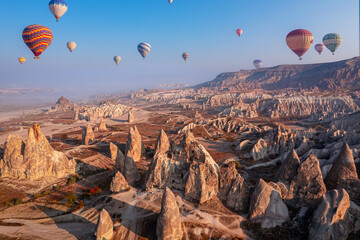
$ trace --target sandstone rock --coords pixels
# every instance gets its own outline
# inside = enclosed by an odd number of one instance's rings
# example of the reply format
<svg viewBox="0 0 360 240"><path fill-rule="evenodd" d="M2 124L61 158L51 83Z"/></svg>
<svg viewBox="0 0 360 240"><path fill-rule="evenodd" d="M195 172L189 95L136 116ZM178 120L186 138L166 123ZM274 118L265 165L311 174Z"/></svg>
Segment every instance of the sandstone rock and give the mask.
<svg viewBox="0 0 360 240"><path fill-rule="evenodd" d="M289 216L288 214L288 210L285 204L283 203L279 192L273 189L271 186L261 179L260 178L251 197L250 208L250 212L249 216L250 220L257 222L261 222L262 228L270 228L281 225L283 223L288 220Z"/></svg>
<svg viewBox="0 0 360 240"><path fill-rule="evenodd" d="M104 132L108 131L105 123L104 118L101 118L101 120L98 128L100 132Z"/></svg>
<svg viewBox="0 0 360 240"><path fill-rule="evenodd" d="M236 169L236 166L234 162L233 162L229 164L227 169L220 177L219 194L219 198L223 201L225 201L227 198L229 192L236 178L238 173Z"/></svg>
<svg viewBox="0 0 360 240"><path fill-rule="evenodd" d="M133 123L135 120L134 116L132 111L129 111L128 114L128 121L129 123Z"/></svg>
<svg viewBox="0 0 360 240"><path fill-rule="evenodd" d="M26 179L31 181L47 177L52 177L63 178L75 173L75 168L76 162L72 159L68 159L64 153L56 151L52 148L45 136L41 133L39 125L35 124L29 129L27 140L25 144L18 135L9 135L5 143L4 159L0 163L0 172L2 177L9 177L22 179Z"/></svg>
<svg viewBox="0 0 360 240"><path fill-rule="evenodd" d="M113 179L112 180L110 187L111 192L116 193L124 192L129 190L130 188L130 187L122 174L118 171L117 171Z"/></svg>
<svg viewBox="0 0 360 240"><path fill-rule="evenodd" d="M141 141L141 136L136 127L134 128L131 127L128 134L126 146L125 151L125 156L128 157L132 158L133 161L138 162L140 159L143 149L142 140Z"/></svg>
<svg viewBox="0 0 360 240"><path fill-rule="evenodd" d="M252 158L256 161L262 159L263 159L267 156L269 149L269 144L263 139L259 139L257 143L252 148L250 153Z"/></svg>
<svg viewBox="0 0 360 240"><path fill-rule="evenodd" d="M99 131L99 128L98 127L94 127L94 128L93 132L96 133L100 132Z"/></svg>
<svg viewBox="0 0 360 240"><path fill-rule="evenodd" d="M111 158L114 162L115 160L115 168L121 172L123 172L124 168L125 161L125 157L124 155L116 145L111 142L110 143L110 148Z"/></svg>
<svg viewBox="0 0 360 240"><path fill-rule="evenodd" d="M350 201L348 193L343 189L338 190L333 190L327 193L322 197L321 202L315 211L311 222L309 226L309 239L328 240L334 239L341 240L346 240L348 236L351 231L351 227L352 223L349 215L348 210L350 206Z"/></svg>
<svg viewBox="0 0 360 240"><path fill-rule="evenodd" d="M166 134L163 130L161 130L156 142L155 147L155 155L158 154L164 154L169 150L170 146L169 140Z"/></svg>
<svg viewBox="0 0 360 240"><path fill-rule="evenodd" d="M300 160L295 150L292 150L287 156L287 157L283 162L276 174L275 179L276 182L279 181L289 184L297 173L297 170L300 165Z"/></svg>
<svg viewBox="0 0 360 240"><path fill-rule="evenodd" d="M111 240L113 236L113 222L108 212L104 209L100 212L100 213L98 221L96 227L95 232L96 240Z"/></svg>
<svg viewBox="0 0 360 240"><path fill-rule="evenodd" d="M206 108L205 102L203 102L202 105L202 110L205 110Z"/></svg>
<svg viewBox="0 0 360 240"><path fill-rule="evenodd" d="M323 179L318 160L314 154L310 154L310 155L305 161L301 163L297 171L297 174L292 181L291 186L293 189L294 196L299 200L299 204L301 205L305 203L315 207L321 198L326 191L326 188Z"/></svg>
<svg viewBox="0 0 360 240"><path fill-rule="evenodd" d="M202 145L199 145L198 151L198 158L190 165L189 176L185 188L185 196L191 199L196 200L201 204L209 200L218 194L219 182L219 167L215 162L210 155Z"/></svg>
<svg viewBox="0 0 360 240"><path fill-rule="evenodd" d="M63 96L59 98L55 105L56 106L52 106L51 111L58 111L73 110L74 105L67 99Z"/></svg>
<svg viewBox="0 0 360 240"><path fill-rule="evenodd" d="M225 202L228 207L236 211L247 211L249 207L249 202L250 192L248 186L244 180L244 178L238 173L230 188Z"/></svg>
<svg viewBox="0 0 360 240"><path fill-rule="evenodd" d="M76 121L80 120L79 119L79 111L77 108L76 111L75 111L73 120Z"/></svg>
<svg viewBox="0 0 360 240"><path fill-rule="evenodd" d="M174 195L168 187L164 191L162 202L161 211L159 215L157 220L156 235L159 240L181 240L183 236L183 232L181 226L181 214L180 214L176 199Z"/></svg>
<svg viewBox="0 0 360 240"><path fill-rule="evenodd" d="M358 175L356 169L352 152L349 147L346 143L344 143L342 148L330 171L327 175L325 181L328 188L331 189L337 188L341 181L346 180L358 180Z"/></svg>
<svg viewBox="0 0 360 240"><path fill-rule="evenodd" d="M126 180L131 186L135 186L138 180L139 181L140 179L140 175L137 167L134 161L131 157L127 156L126 155L123 172L122 173Z"/></svg>
<svg viewBox="0 0 360 240"><path fill-rule="evenodd" d="M95 136L91 126L89 124L88 126L83 128L82 141L83 144L86 145L92 144L95 140Z"/></svg>

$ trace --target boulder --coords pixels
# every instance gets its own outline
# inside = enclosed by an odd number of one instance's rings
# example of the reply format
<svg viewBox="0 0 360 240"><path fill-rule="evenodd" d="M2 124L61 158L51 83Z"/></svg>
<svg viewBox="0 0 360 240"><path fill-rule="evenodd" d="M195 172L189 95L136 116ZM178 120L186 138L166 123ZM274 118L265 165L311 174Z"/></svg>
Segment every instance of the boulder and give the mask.
<svg viewBox="0 0 360 240"><path fill-rule="evenodd" d="M341 181L348 180L359 180L352 152L349 147L347 143L344 143L342 148L337 158L331 168L325 179L326 186L330 189L334 189L338 187L341 183Z"/></svg>
<svg viewBox="0 0 360 240"><path fill-rule="evenodd" d="M129 190L130 188L130 187L122 174L118 171L117 171L113 179L112 180L110 187L111 192L116 193L124 192Z"/></svg>
<svg viewBox="0 0 360 240"><path fill-rule="evenodd" d="M113 236L113 222L108 212L104 209L100 212L100 213L98 221L96 226L95 231L96 240L111 240Z"/></svg>
<svg viewBox="0 0 360 240"><path fill-rule="evenodd" d="M92 144L95 140L95 136L91 126L89 124L88 126L83 128L82 141L83 144L86 145Z"/></svg>
<svg viewBox="0 0 360 240"><path fill-rule="evenodd" d="M309 239L326 240L330 240L334 239L339 240L346 240L349 234L352 230L352 221L350 216L348 210L350 206L350 201L348 193L343 189L333 190L328 192L322 196L321 202L316 209L313 215L311 222L309 226Z"/></svg>
<svg viewBox="0 0 360 240"><path fill-rule="evenodd" d="M237 176L238 172L237 173L235 162L231 162L228 166L227 170L223 173L225 174L221 174L220 178L219 193L219 197L222 201L226 201L227 199L228 194Z"/></svg>
<svg viewBox="0 0 360 240"><path fill-rule="evenodd" d="M177 203L176 199L174 195L169 188L165 188L162 200L161 209L160 213L157 219L156 234L158 240L181 240L183 236L181 216Z"/></svg>

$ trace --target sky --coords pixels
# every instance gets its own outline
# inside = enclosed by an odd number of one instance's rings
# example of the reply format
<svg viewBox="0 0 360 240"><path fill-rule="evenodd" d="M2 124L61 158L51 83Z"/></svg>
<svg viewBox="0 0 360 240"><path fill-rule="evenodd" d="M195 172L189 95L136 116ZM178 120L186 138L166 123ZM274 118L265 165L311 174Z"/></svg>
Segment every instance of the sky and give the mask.
<svg viewBox="0 0 360 240"><path fill-rule="evenodd" d="M43 101L64 95L73 100L79 100L93 94L112 93L155 87L159 84L168 83L176 83L192 85L212 80L220 73L253 68L253 59L262 59L265 68L282 64L302 64L337 61L359 56L359 1L355 0L217 0L174 0L171 5L165 0L65 0L69 6L67 13L57 23L48 6L49 0L17 0L15 1L2 1L0 11L0 105L18 99L12 95L21 95L22 102ZM314 45L321 42L323 35L334 32L342 34L343 42L334 57L327 49L320 57L313 47L304 55L302 62L287 46L285 40L287 34L291 31L300 28L307 29L314 34ZM32 24L40 24L48 27L53 31L54 39L49 48L40 56L41 60L34 60L32 53L23 42L22 32L25 27ZM147 42L153 46L145 62L137 51L137 45L141 42ZM74 52L70 53L65 46L68 41L74 41L78 44ZM117 67L113 61L115 55L122 56L122 61ZM181 57L183 51L190 54L189 60L185 63ZM27 57L27 62L22 65L16 60L21 56ZM242 28L244 32L240 39L235 32L237 28Z"/></svg>

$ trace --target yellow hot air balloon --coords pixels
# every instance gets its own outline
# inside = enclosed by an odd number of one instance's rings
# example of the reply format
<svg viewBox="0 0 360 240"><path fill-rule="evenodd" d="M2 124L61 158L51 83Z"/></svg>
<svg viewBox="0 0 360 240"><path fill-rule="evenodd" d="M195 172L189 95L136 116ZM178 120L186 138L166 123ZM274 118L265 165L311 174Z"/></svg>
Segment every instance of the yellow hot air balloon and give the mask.
<svg viewBox="0 0 360 240"><path fill-rule="evenodd" d="M75 49L77 45L76 44L75 42L70 41L67 43L67 47L70 51L71 52Z"/></svg>
<svg viewBox="0 0 360 240"><path fill-rule="evenodd" d="M19 57L18 60L22 65L26 60L26 58L24 57Z"/></svg>

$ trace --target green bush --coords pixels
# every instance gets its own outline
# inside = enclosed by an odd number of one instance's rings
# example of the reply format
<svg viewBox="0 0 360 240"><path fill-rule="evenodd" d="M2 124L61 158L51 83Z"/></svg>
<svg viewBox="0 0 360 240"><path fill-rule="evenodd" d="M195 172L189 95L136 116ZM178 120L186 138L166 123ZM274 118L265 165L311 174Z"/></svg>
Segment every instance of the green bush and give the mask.
<svg viewBox="0 0 360 240"><path fill-rule="evenodd" d="M66 197L67 205L70 206L74 204L77 200L77 196L75 194L71 193L69 193Z"/></svg>
<svg viewBox="0 0 360 240"><path fill-rule="evenodd" d="M36 199L42 197L42 194L40 193L35 193L33 197L35 198L33 199Z"/></svg>
<svg viewBox="0 0 360 240"><path fill-rule="evenodd" d="M50 190L47 190L43 192L42 195L43 197L44 195L44 197L49 195L51 193Z"/></svg>
<svg viewBox="0 0 360 240"><path fill-rule="evenodd" d="M22 204L22 199L15 199L14 201L14 205L17 205Z"/></svg>

